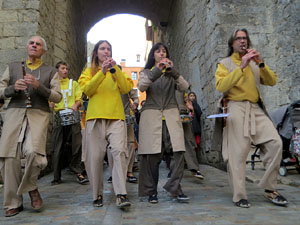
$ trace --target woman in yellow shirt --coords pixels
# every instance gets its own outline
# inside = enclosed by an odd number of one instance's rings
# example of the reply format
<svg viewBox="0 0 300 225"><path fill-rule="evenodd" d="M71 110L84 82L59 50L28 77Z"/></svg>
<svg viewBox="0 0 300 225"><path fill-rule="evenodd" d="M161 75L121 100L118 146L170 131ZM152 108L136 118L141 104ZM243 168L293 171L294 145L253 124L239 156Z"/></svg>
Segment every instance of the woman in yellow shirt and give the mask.
<svg viewBox="0 0 300 225"><path fill-rule="evenodd" d="M126 143L126 129L124 121L125 117L123 106L121 98L121 94L126 94L133 88L133 81L124 73L120 70L115 61L111 58L112 54L112 46L108 41L102 40L95 45L93 51L91 68L86 68L81 75L78 81L83 92L88 96L89 100L86 117L86 127L83 136L83 145L82 156L93 191L93 206L98 207L103 206L103 161L106 153L106 149L111 152L113 159L112 178L114 191L117 197L116 202L117 207L121 208L131 206L127 197L126 184L126 161L125 157Z"/></svg>

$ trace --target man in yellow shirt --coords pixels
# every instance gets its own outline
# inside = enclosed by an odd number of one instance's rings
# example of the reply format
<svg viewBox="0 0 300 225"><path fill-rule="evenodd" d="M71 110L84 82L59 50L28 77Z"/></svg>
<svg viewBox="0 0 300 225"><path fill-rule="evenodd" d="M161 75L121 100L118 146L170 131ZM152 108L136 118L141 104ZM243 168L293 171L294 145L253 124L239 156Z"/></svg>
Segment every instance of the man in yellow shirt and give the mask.
<svg viewBox="0 0 300 225"><path fill-rule="evenodd" d="M226 126L223 129L223 137L222 152L224 160L228 166L229 181L233 190L233 201L237 207L249 208L250 204L247 199L245 184L245 169L247 156L249 152L251 143L259 146L262 160L266 169L266 171L259 184L259 186L265 189L265 196L276 205L287 205L287 200L276 191L277 176L282 156L282 142L274 126L268 117L265 109L262 103L259 91L259 84L274 86L277 82L277 76L263 61L260 54L257 50L251 48L251 43L247 29L237 29L233 33L228 42L229 51L228 57L220 61L215 74L216 82L216 89L223 93L224 97L228 102L228 111L229 115L226 122Z"/></svg>
<svg viewBox="0 0 300 225"><path fill-rule="evenodd" d="M68 67L66 62L60 61L56 65L59 74L61 91L63 95L62 99L59 103L55 104L51 101L49 106L55 110L55 116L52 134L52 141L51 139L53 153L52 162L53 162L54 178L51 184L56 185L61 183L61 172L63 160L62 157L66 143L71 136L72 143L72 156L69 167L71 171L75 173L77 177L77 181L81 184L85 183L89 180L83 176L83 166L81 162L82 142L81 127L80 123L79 108L83 102L81 100L82 92L78 83L68 78Z"/></svg>

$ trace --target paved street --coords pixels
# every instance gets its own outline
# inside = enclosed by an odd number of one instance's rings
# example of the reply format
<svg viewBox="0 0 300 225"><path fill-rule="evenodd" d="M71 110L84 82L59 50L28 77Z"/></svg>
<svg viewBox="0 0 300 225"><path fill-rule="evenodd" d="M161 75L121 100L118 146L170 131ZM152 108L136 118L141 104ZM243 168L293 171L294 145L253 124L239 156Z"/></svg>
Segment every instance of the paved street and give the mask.
<svg viewBox="0 0 300 225"><path fill-rule="evenodd" d="M92 207L92 196L88 185L81 185L76 182L75 176L70 174L65 170L63 173L63 183L56 186L49 186L52 179L52 173L38 180L40 184L39 188L44 201L44 206L42 212L35 212L31 209L28 195L24 195L24 211L16 216L9 218L4 218L4 210L1 211L0 224L10 225L15 224L39 225L52 224L109 224L114 225L121 224L125 225L156 224L162 225L195 224L211 225L212 224L220 225L235 224L252 225L256 224L277 225L299 224L300 214L300 188L295 186L279 184L279 190L290 202L289 207L278 207L270 203L262 196L263 192L253 183L257 177L253 178L255 170L255 175L264 173L258 165L254 171L249 171L248 181L252 181L247 183L249 200L252 205L250 209L244 209L235 207L231 201L231 192L227 180L227 173L209 166L201 165L201 168L206 177L203 181L193 177L189 171L186 171L183 181L183 190L191 199L190 203L179 203L171 198L169 194L161 188L166 181L167 171L162 162L161 167L161 176L159 184L159 204L149 204L146 199L137 198L137 184L127 184L130 199L132 203L132 207L128 210L121 210L116 208L115 203L115 198L113 193L111 184L105 182L104 205L101 209ZM289 179L300 180L300 175L292 171L285 179ZM2 205L3 197L2 188L0 202ZM108 170L106 167L106 180L108 177Z"/></svg>

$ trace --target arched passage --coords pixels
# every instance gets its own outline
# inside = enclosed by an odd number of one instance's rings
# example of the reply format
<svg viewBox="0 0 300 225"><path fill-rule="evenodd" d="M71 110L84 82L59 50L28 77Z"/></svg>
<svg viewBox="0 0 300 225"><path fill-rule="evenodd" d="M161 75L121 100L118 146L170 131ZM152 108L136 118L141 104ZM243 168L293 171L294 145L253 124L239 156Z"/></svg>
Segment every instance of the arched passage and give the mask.
<svg viewBox="0 0 300 225"><path fill-rule="evenodd" d="M68 61L71 66L71 73L75 79L80 73L86 62L86 34L95 23L106 17L117 14L124 13L132 14L141 16L151 20L158 27L162 24L166 24L170 11L173 0L157 0L149 1L137 0L117 1L119 0L104 1L94 0L86 1L80 0L75 3L69 0L67 1L41 1L40 5L41 13L39 24L39 33L46 37L49 46L49 52L45 59L52 64L61 59ZM50 24L53 29L49 29ZM49 14L54 16L50 17L49 18Z"/></svg>

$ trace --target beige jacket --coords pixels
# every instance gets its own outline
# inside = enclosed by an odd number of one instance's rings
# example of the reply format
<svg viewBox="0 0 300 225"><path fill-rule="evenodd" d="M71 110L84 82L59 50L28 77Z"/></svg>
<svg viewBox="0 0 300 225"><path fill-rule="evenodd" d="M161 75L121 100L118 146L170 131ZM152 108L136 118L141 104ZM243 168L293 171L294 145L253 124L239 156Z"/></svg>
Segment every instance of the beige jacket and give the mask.
<svg viewBox="0 0 300 225"><path fill-rule="evenodd" d="M139 154L156 154L161 152L162 134L162 121L164 116L170 135L171 141L174 152L185 151L183 128L178 108L175 97L175 90L186 90L189 86L188 82L180 75L174 72L174 76L162 74L161 72L156 69L152 70L154 71L146 70L140 73L140 77L138 83L138 87L142 92L147 90L147 97L144 110L142 110L139 126Z"/></svg>

